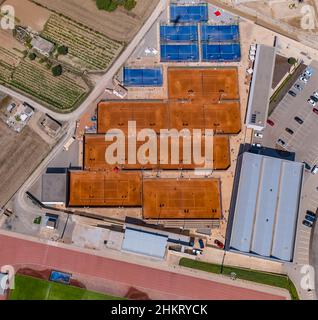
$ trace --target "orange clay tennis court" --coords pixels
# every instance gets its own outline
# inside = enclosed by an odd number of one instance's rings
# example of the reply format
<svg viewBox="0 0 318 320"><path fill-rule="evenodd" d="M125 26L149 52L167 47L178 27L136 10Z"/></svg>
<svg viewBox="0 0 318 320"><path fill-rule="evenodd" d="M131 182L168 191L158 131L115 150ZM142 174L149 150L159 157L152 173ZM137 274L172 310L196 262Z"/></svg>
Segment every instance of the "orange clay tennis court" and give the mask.
<svg viewBox="0 0 318 320"><path fill-rule="evenodd" d="M182 180L160 179L143 180L143 215L144 219L216 219L221 217L221 208L220 181L217 179L202 179Z"/></svg>
<svg viewBox="0 0 318 320"><path fill-rule="evenodd" d="M141 206L141 196L142 186L141 173L137 172L123 172L125 173L103 172L77 171L72 171L70 174L70 193L69 206L119 206L123 207L127 206L132 207L137 206Z"/></svg>
<svg viewBox="0 0 318 320"><path fill-rule="evenodd" d="M173 100L178 99L204 100L211 103L217 103L221 100L239 100L238 75L238 69L233 67L234 68L168 68L168 88L169 98Z"/></svg>
<svg viewBox="0 0 318 320"><path fill-rule="evenodd" d="M199 164L196 165L192 155L191 163L187 164L183 156L183 139L176 140L174 139L169 139L169 148L168 152L162 152L162 157L160 154L160 142L157 137L157 146L155 158L155 163L150 163L142 164L137 160L135 164L128 163L128 141L127 137L123 148L125 148L125 157L120 165L120 163L111 164L106 161L106 149L114 142L110 141L105 141L105 136L101 134L89 134L84 137L84 169L96 171L111 170L116 167L123 169L171 169L186 169L191 170L204 167L205 163ZM213 168L207 167L207 169L224 170L230 166L229 141L229 136L215 135L213 138ZM179 164L172 164L171 150L175 150L175 148L179 148ZM205 138L202 136L201 145L201 152L204 157L205 154ZM143 143L144 142L137 142L136 147L137 152ZM165 154L168 158L168 161L163 161ZM146 152L146 156L149 157L149 152Z"/></svg>
<svg viewBox="0 0 318 320"><path fill-rule="evenodd" d="M159 133L161 129L174 129L181 130L185 128L192 130L197 129L205 130L206 129L214 129L216 133L233 134L239 133L241 129L240 104L236 101L232 102L225 102L214 104L203 104L187 102L170 102L169 104L149 101L149 105L145 102L141 103L127 100L119 102L101 102L98 107L98 133L105 133L109 130L114 129L121 129L124 133L128 133L128 121L136 121L136 128L139 130L146 128L152 129Z"/></svg>
<svg viewBox="0 0 318 320"><path fill-rule="evenodd" d="M161 128L168 128L168 104L162 101L129 101L112 101L99 103L98 108L98 133L105 133L111 129L120 129L127 134L128 126L128 121L136 121L137 131L146 128L152 129L159 133Z"/></svg>

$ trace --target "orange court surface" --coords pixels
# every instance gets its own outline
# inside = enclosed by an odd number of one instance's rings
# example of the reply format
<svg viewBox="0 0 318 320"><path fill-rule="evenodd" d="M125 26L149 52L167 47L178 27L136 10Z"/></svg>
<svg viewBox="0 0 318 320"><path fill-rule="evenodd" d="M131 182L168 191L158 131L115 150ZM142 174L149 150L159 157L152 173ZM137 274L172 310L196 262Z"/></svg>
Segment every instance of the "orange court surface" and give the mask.
<svg viewBox="0 0 318 320"><path fill-rule="evenodd" d="M70 193L69 206L114 206L123 207L127 206L132 207L137 206L141 206L141 194L142 184L141 173L137 172L126 172L122 173L106 172L76 171L72 171L70 174Z"/></svg>
<svg viewBox="0 0 318 320"><path fill-rule="evenodd" d="M180 130L185 128L192 129L214 129L216 133L233 134L238 134L241 129L241 121L239 97L238 76L238 69L233 67L231 68L168 68L168 81L169 97L168 101L160 100L124 100L104 101L98 104L98 133L105 133L111 129L120 129L126 133L128 130L128 121L136 121L137 130L147 128L152 129L159 133L161 129L175 129Z"/></svg>
<svg viewBox="0 0 318 320"><path fill-rule="evenodd" d="M205 102L218 103L223 100L239 100L238 71L236 67L218 68L213 67L211 68L182 68L178 67L176 68L169 68L168 73L168 86L169 98L173 100L178 99L204 100Z"/></svg>
<svg viewBox="0 0 318 320"><path fill-rule="evenodd" d="M168 161L163 161L160 152L160 140L156 136L157 142L156 159L154 163L149 163L143 164L138 162L138 157L135 164L128 162L128 138L126 137L124 146L125 150L125 157L122 161L122 164L117 163L113 164L109 164L106 160L106 149L114 142L110 141L105 141L105 135L99 134L87 134L84 138L84 169L96 171L111 170L115 167L122 169L133 169L137 170L146 169L165 169L169 170L185 169L192 170L204 167L205 163L197 164L196 165L192 153L191 163L186 165L183 155L183 141L182 137L179 141L169 138L169 149L167 153L161 152L168 157ZM207 167L207 169L224 170L230 166L229 137L224 135L214 135L213 140L213 167ZM179 164L172 164L171 150L174 150L174 146L179 149ZM201 145L201 151L202 155L205 155L205 138L202 136ZM137 142L136 147L137 152L144 142ZM149 157L149 153L145 155Z"/></svg>
<svg viewBox="0 0 318 320"><path fill-rule="evenodd" d="M184 180L162 179L149 179L143 181L143 215L144 219L217 219L221 218L221 206L220 183L219 179L200 179Z"/></svg>

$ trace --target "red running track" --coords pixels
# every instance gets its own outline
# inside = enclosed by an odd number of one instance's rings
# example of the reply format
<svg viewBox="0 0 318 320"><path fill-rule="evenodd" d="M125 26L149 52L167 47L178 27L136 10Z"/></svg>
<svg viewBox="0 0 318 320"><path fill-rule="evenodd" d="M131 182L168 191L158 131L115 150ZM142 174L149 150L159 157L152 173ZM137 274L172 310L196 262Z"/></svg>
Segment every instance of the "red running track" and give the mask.
<svg viewBox="0 0 318 320"><path fill-rule="evenodd" d="M284 297L271 294L197 278L142 266L71 250L7 236L0 235L0 265L35 265L50 269L56 269L67 272L75 273L79 274L117 282L145 291L157 292L171 297L171 295L185 299L199 299L203 300L218 299L222 300L231 299L243 300L252 299L265 299L270 300L285 299Z"/></svg>

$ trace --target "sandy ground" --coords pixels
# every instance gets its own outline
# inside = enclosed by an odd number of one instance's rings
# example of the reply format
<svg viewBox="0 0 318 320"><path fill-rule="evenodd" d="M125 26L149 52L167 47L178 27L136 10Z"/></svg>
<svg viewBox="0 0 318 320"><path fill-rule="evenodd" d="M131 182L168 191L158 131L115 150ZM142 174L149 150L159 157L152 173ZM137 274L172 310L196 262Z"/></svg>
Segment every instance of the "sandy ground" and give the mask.
<svg viewBox="0 0 318 320"><path fill-rule="evenodd" d="M46 22L49 18L52 13L48 10L32 3L31 1L27 0L7 0L3 5L10 5L14 7L17 21L18 24L31 27L34 30L40 32L43 28Z"/></svg>
<svg viewBox="0 0 318 320"><path fill-rule="evenodd" d="M13 48L15 48L21 51L25 50L25 48L23 44L22 44L12 37L12 35L11 31L5 30L4 30L0 28L0 41L1 47L2 47L10 51L12 51ZM16 55L18 53L14 51L13 51Z"/></svg>
<svg viewBox="0 0 318 320"><path fill-rule="evenodd" d="M111 38L119 41L128 42L133 39L133 38L156 6L159 0L137 0L137 5L130 13L121 7L120 7L115 11L110 13L102 10L98 10L94 1L80 0L35 0L34 2L38 3L48 8L71 18Z"/></svg>
<svg viewBox="0 0 318 320"><path fill-rule="evenodd" d="M49 150L48 145L33 131L29 127L25 127L22 133L18 134L8 128L6 124L0 119L0 148L1 152L0 157L0 174L1 180L0 187L0 206L3 206L13 195L45 156Z"/></svg>

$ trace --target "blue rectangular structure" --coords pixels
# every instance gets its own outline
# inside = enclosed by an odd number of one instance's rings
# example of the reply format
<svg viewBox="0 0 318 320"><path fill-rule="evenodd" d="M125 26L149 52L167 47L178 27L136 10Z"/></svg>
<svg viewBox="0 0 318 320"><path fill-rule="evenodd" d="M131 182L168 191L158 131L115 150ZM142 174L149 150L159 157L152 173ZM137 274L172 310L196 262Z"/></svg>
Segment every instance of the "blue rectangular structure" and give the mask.
<svg viewBox="0 0 318 320"><path fill-rule="evenodd" d="M184 41L182 42L197 41L198 39L198 29L197 25L161 25L160 28L160 38L161 42L165 41L166 42L175 42Z"/></svg>
<svg viewBox="0 0 318 320"><path fill-rule="evenodd" d="M160 68L142 69L128 68L124 68L124 86L129 87L136 86L145 87L149 86L151 87L158 86L162 86L163 84L163 76L162 69Z"/></svg>
<svg viewBox="0 0 318 320"><path fill-rule="evenodd" d="M170 21L174 23L178 23L197 22L203 22L208 21L208 8L207 4L191 5L181 5L171 4L170 7Z"/></svg>
<svg viewBox="0 0 318 320"><path fill-rule="evenodd" d="M226 62L231 61L239 61L241 57L241 52L240 45L239 43L229 44L213 44L203 43L202 46L202 61L206 62L217 61L222 61Z"/></svg>
<svg viewBox="0 0 318 320"><path fill-rule="evenodd" d="M235 41L235 42L239 41L239 26L237 25L212 25L202 24L201 27L201 41L216 42Z"/></svg>
<svg viewBox="0 0 318 320"><path fill-rule="evenodd" d="M199 49L197 44L186 44L184 45L161 45L161 61L164 62L168 62L172 61L177 62L191 62L189 61L195 62L199 61Z"/></svg>

